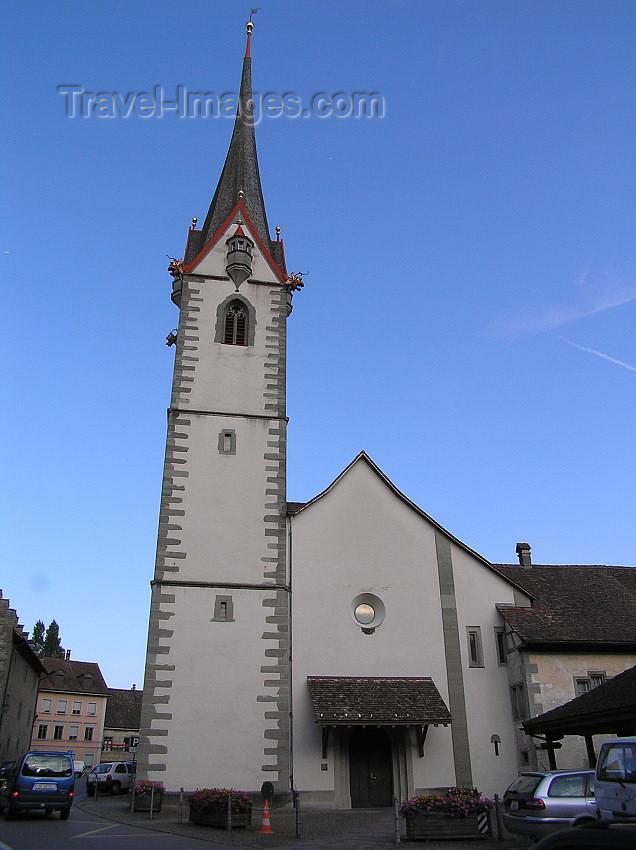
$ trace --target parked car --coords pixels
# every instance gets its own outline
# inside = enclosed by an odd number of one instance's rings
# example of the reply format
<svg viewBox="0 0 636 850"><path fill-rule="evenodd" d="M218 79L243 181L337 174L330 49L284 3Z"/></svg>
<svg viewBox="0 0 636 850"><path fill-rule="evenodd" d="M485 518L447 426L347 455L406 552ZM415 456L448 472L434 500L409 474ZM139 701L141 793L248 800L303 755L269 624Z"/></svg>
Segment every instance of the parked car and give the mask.
<svg viewBox="0 0 636 850"><path fill-rule="evenodd" d="M579 827L565 829L544 838L536 844L532 846L532 850L633 850L636 846L636 822L597 821L597 822Z"/></svg>
<svg viewBox="0 0 636 850"><path fill-rule="evenodd" d="M10 761L6 761L0 762L0 789L5 786L7 780L10 774L11 770L15 762L12 760Z"/></svg>
<svg viewBox="0 0 636 850"><path fill-rule="evenodd" d="M584 822L591 823L596 820L596 807L594 795L594 770L557 770L541 772L524 772L514 781L506 791L503 798L504 810L503 818L505 827L512 833L525 835L538 839L551 833Z"/></svg>
<svg viewBox="0 0 636 850"><path fill-rule="evenodd" d="M91 770L86 779L86 789L88 794L94 794L96 786L98 791L108 791L112 794L117 794L121 791L128 791L132 786L134 779L135 765L131 762L106 762L98 765Z"/></svg>
<svg viewBox="0 0 636 850"><path fill-rule="evenodd" d="M596 801L598 818L606 820L622 820L636 817L636 736L612 739L603 743L599 752L596 769Z"/></svg>
<svg viewBox="0 0 636 850"><path fill-rule="evenodd" d="M58 809L62 820L68 819L74 798L74 774L72 752L31 751L13 763L0 790L0 811L4 811L5 819L9 820L18 812L33 809L44 810L47 815Z"/></svg>

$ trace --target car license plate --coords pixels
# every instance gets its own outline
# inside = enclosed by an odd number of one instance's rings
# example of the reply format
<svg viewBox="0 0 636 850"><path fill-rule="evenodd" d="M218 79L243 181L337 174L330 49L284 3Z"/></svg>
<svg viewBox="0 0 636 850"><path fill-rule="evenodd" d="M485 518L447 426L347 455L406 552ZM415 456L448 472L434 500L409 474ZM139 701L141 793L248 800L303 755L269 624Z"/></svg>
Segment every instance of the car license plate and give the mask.
<svg viewBox="0 0 636 850"><path fill-rule="evenodd" d="M517 811L519 807L519 805L518 801L514 800L513 800L510 807L511 811Z"/></svg>
<svg viewBox="0 0 636 850"><path fill-rule="evenodd" d="M33 790L38 791L50 790L54 791L57 790L57 785L52 783L47 783L42 782L38 783L34 783Z"/></svg>

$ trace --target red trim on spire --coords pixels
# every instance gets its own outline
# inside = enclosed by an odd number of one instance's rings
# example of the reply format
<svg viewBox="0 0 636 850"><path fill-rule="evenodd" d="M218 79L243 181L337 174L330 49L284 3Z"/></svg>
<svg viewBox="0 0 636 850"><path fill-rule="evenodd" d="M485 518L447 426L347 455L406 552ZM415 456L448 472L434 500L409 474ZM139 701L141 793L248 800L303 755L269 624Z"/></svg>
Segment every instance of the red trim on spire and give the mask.
<svg viewBox="0 0 636 850"><path fill-rule="evenodd" d="M269 251L264 244L248 214L243 202L239 201L226 220L221 226L216 233L208 242L200 253L189 263L183 267L183 273L190 273L204 258L218 241L232 223L232 219L236 216L237 212L241 212L244 220L244 224L247 226L264 258L282 285L286 283L287 279L273 259Z"/></svg>

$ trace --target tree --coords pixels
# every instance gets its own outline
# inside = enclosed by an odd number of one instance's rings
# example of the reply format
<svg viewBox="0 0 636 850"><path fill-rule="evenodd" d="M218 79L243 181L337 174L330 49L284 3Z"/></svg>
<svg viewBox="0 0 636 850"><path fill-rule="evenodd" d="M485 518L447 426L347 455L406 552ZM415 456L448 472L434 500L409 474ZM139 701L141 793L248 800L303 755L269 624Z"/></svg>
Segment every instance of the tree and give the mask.
<svg viewBox="0 0 636 850"><path fill-rule="evenodd" d="M45 626L42 620L38 620L33 628L32 641L35 650L39 657L43 657L44 651Z"/></svg>
<svg viewBox="0 0 636 850"><path fill-rule="evenodd" d="M63 658L65 655L65 651L61 645L59 634L59 626L54 619L49 625L46 631L43 646L43 657L56 658Z"/></svg>

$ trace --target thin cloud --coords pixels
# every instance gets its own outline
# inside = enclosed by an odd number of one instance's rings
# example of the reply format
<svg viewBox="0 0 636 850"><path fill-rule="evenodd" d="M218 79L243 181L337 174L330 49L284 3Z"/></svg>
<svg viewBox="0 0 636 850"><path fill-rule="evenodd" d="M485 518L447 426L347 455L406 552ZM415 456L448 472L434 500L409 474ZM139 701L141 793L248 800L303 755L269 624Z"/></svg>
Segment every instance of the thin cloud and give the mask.
<svg viewBox="0 0 636 850"><path fill-rule="evenodd" d="M520 333L536 333L550 331L579 320L631 302L636 300L636 287L631 281L627 283L607 280L608 274L592 276L589 269L585 269L574 284L574 293L570 303L552 306L534 311L527 308L522 317L510 318L501 329L504 334Z"/></svg>
<svg viewBox="0 0 636 850"><path fill-rule="evenodd" d="M572 346L580 350L594 355L632 371L636 372L636 367L608 355L595 349L580 345L560 335L560 339Z"/></svg>

